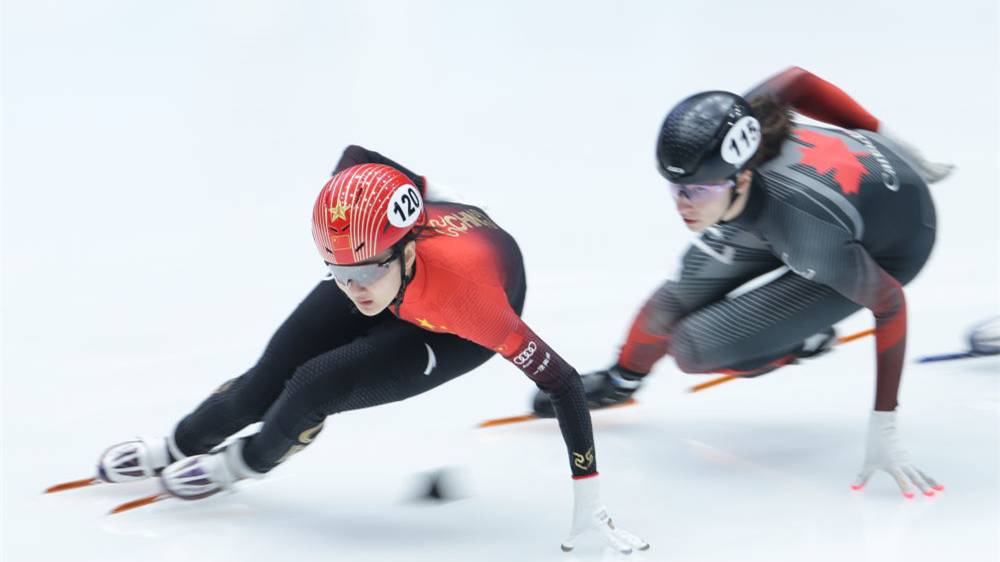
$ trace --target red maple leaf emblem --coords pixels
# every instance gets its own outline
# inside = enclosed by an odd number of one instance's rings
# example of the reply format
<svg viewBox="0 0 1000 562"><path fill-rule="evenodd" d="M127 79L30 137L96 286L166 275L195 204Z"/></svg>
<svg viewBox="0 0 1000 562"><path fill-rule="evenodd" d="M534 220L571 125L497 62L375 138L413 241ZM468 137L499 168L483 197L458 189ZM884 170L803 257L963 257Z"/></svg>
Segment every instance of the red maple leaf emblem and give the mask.
<svg viewBox="0 0 1000 562"><path fill-rule="evenodd" d="M818 173L823 174L833 171L833 179L840 185L842 193L849 194L859 193L861 177L868 171L858 158L869 155L869 152L851 152L842 139L832 135L827 135L805 129L794 129L794 133L799 139L812 145L798 147L802 152L801 164L815 168Z"/></svg>

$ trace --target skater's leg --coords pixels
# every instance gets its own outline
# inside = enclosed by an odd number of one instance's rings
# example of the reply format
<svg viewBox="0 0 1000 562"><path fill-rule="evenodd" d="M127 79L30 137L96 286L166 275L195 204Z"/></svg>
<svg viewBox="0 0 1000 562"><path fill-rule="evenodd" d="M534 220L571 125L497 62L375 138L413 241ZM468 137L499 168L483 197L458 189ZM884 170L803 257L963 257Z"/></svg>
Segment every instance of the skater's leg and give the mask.
<svg viewBox="0 0 1000 562"><path fill-rule="evenodd" d="M633 322L618 358L617 367L634 377L640 377L650 372L655 363L669 352L672 333L675 327L686 315L711 303L723 299L725 295L757 277L782 266L759 237L731 226L717 226L706 231L688 248L681 262L681 269L676 279L665 282L646 302Z"/></svg>
<svg viewBox="0 0 1000 562"><path fill-rule="evenodd" d="M677 324L688 314L724 297L742 285L783 265L770 252L766 244L754 234L729 225L720 225L708 229L695 240L683 256L679 274L659 287L645 303L631 325L627 339L620 351L616 364L609 368L584 374L582 378L589 408L594 409L620 404L628 400L641 384L641 379L651 371L655 363L670 351L672 335ZM534 395L532 406L534 413L542 417L552 417L555 412L549 396L541 390Z"/></svg>
<svg viewBox="0 0 1000 562"><path fill-rule="evenodd" d="M173 436L180 453L184 456L205 453L248 425L261 420L264 414L281 393L287 381L300 365L328 350L347 343L371 327L376 321L357 312L351 302L333 282L321 282L303 301L273 335L265 351L256 364L242 375L224 383L178 424Z"/></svg>
<svg viewBox="0 0 1000 562"><path fill-rule="evenodd" d="M685 317L675 328L671 351L680 369L688 373L726 372L730 374L751 376L772 370L794 360L805 339L827 328L861 308L829 287L808 280L790 271L771 282L739 296L711 304Z"/></svg>
<svg viewBox="0 0 1000 562"><path fill-rule="evenodd" d="M299 367L276 402L267 411L261 431L248 440L244 449L244 458L249 466L261 473L268 471L308 445L320 431L328 415L402 400L427 391L472 370L490 358L494 352L452 335L429 332L394 318L370 330L369 334L319 356Z"/></svg>

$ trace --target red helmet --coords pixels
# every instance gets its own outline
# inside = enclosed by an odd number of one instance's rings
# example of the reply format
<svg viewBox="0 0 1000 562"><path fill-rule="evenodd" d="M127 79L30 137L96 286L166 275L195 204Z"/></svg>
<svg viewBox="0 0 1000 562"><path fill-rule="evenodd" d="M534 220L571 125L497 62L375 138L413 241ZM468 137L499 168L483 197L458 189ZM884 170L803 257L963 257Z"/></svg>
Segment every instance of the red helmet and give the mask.
<svg viewBox="0 0 1000 562"><path fill-rule="evenodd" d="M425 220L423 204L418 188L403 173L387 165L375 164L361 164L339 171L322 189L314 205L312 222L314 240L321 255L326 262L339 265L349 265L370 259L396 244L415 226Z"/></svg>

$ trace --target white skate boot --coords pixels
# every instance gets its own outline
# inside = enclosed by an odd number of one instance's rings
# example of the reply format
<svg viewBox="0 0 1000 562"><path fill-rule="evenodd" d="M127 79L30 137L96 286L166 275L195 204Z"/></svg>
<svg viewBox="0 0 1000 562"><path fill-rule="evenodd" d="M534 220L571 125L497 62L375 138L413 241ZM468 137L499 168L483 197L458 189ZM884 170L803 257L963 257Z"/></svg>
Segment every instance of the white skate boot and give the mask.
<svg viewBox="0 0 1000 562"><path fill-rule="evenodd" d="M192 500L203 499L225 490L231 489L237 481L249 478L262 478L266 474L256 472L247 465L243 459L242 452L245 439L239 439L216 453L191 456L175 462L164 468L160 474L162 485L167 493L179 499Z"/></svg>
<svg viewBox="0 0 1000 562"><path fill-rule="evenodd" d="M110 483L120 483L138 481L154 476L176 459L181 459L185 457L178 449L172 437L139 437L112 446L103 453L99 459L97 467L98 479Z"/></svg>

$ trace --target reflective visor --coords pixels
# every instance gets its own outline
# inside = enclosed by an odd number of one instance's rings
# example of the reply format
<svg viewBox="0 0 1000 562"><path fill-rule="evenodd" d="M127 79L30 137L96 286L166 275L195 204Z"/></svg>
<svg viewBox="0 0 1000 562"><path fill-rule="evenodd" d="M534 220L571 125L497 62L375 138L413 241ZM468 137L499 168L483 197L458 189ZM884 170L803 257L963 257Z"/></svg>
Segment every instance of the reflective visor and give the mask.
<svg viewBox="0 0 1000 562"><path fill-rule="evenodd" d="M352 265L339 265L326 263L329 273L326 279L332 279L341 284L345 285L351 282L361 286L369 286L375 283L384 277L389 271L391 264L396 258L398 254L394 252L383 262Z"/></svg>
<svg viewBox="0 0 1000 562"><path fill-rule="evenodd" d="M718 194L728 190L735 186L735 181L731 180L727 180L723 182L712 184L680 184L669 182L671 192L675 200L683 196L693 203L700 203L715 198Z"/></svg>

